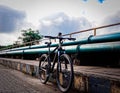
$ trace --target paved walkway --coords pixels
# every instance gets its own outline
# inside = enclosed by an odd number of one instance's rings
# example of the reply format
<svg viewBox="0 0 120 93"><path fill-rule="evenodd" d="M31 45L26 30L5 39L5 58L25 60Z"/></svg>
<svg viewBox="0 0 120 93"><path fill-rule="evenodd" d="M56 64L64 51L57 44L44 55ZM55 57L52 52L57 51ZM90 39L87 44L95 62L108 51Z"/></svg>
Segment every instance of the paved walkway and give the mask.
<svg viewBox="0 0 120 93"><path fill-rule="evenodd" d="M18 71L7 68L1 65L0 66L0 93L60 93L60 92L55 85L54 85L50 83L46 85L41 84L39 80L39 79L34 78L30 76L24 74Z"/></svg>

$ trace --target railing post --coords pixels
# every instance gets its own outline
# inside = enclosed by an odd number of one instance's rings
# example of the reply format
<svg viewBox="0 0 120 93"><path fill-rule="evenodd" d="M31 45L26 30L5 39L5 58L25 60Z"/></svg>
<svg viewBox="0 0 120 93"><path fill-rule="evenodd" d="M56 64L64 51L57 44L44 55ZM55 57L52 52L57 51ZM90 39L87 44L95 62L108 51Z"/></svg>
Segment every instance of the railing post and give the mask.
<svg viewBox="0 0 120 93"><path fill-rule="evenodd" d="M96 28L94 28L94 36L96 36Z"/></svg>
<svg viewBox="0 0 120 93"><path fill-rule="evenodd" d="M55 41L56 43L56 38Z"/></svg>

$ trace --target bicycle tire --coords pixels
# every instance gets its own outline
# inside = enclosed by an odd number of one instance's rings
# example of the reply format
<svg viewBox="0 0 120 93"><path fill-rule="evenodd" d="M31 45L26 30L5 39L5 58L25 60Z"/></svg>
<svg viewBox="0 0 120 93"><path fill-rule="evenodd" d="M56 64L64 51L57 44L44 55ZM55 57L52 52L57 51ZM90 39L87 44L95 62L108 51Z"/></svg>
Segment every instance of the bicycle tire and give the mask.
<svg viewBox="0 0 120 93"><path fill-rule="evenodd" d="M48 56L47 54L43 54L40 58L39 63L39 76L41 83L46 84L47 80L48 82L49 76L49 71L48 73L49 69Z"/></svg>
<svg viewBox="0 0 120 93"><path fill-rule="evenodd" d="M56 72L57 74L56 78L57 82L57 84L59 88L63 93L64 91L64 93L69 91L71 87L73 82L74 82L74 77L73 66L72 62L70 58L67 54L62 54L60 57L60 62L58 62L57 68L57 72Z"/></svg>

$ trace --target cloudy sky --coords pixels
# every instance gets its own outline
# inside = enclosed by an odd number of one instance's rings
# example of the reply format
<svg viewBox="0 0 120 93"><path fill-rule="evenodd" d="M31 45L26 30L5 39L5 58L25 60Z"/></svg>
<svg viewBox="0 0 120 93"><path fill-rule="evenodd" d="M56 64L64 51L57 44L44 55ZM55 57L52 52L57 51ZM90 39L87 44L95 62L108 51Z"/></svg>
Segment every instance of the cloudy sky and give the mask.
<svg viewBox="0 0 120 93"><path fill-rule="evenodd" d="M21 30L31 28L35 30L39 30L41 34L46 35L55 35L59 32L61 32L64 34L76 31L80 31L81 30L104 25L116 23L120 22L120 10L119 3L120 5L120 0L0 0L0 45L4 45L13 44L17 39L20 35L20 32ZM118 27L116 28L118 29L114 28L111 30L116 30L120 29L120 27ZM104 33L104 32L105 31L101 32Z"/></svg>

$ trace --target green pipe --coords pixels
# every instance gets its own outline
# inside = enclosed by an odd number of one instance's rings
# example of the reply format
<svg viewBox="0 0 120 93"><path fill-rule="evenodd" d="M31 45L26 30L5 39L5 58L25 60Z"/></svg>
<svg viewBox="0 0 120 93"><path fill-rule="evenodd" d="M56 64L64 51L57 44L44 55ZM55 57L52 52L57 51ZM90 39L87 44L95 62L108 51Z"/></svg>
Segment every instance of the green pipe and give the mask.
<svg viewBox="0 0 120 93"><path fill-rule="evenodd" d="M120 41L120 33L114 33L114 34L100 35L94 36L90 38L89 37L89 42L92 43L106 42L119 41Z"/></svg>
<svg viewBox="0 0 120 93"><path fill-rule="evenodd" d="M65 42L61 45L66 46L74 45L81 44L86 44L88 40L85 38L84 38L79 41L73 41L75 42L71 41L69 42ZM38 48L46 48L48 46L46 45L41 45L43 46L38 45L34 45L30 47L31 49ZM55 47L59 45L57 44L51 44L51 47Z"/></svg>
<svg viewBox="0 0 120 93"><path fill-rule="evenodd" d="M24 46L26 47L22 47L10 49L10 51L22 50L29 49L31 47L29 46Z"/></svg>
<svg viewBox="0 0 120 93"><path fill-rule="evenodd" d="M69 46L73 45L84 44L95 43L108 42L116 41L120 41L120 33L116 33L112 34L103 35L93 36L89 36L88 38L84 38L78 41L65 42L64 41L63 46ZM36 48L44 48L48 46L46 45L41 45L43 46L38 45L34 45L30 47L31 49ZM55 47L59 44L51 44L51 47Z"/></svg>
<svg viewBox="0 0 120 93"><path fill-rule="evenodd" d="M78 47L77 49L78 45L73 45L71 46L67 46L64 48L66 53L72 53L70 54L74 53L77 53L78 51Z"/></svg>
<svg viewBox="0 0 120 93"><path fill-rule="evenodd" d="M82 52L114 52L112 51L120 52L120 41L116 42L111 42L101 43L87 44L82 45L78 47L78 52L84 53Z"/></svg>
<svg viewBox="0 0 120 93"><path fill-rule="evenodd" d="M48 52L48 48L38 48L36 49L30 49L24 50L24 54L43 54ZM77 52L76 48L77 50L77 45L72 45L74 46L66 46L62 48L66 50L64 51L67 53L76 53ZM55 47L53 47L49 49L51 50L49 51L53 51L55 48Z"/></svg>
<svg viewBox="0 0 120 93"><path fill-rule="evenodd" d="M120 52L120 41L116 41L118 42L113 42L99 43L88 44L80 45L65 46L62 48L64 48L66 53L77 53L92 52L100 52L115 51ZM47 53L48 52L48 48L39 48L35 49L28 49L24 50L24 54L40 54ZM22 54L23 52L23 50L17 50L15 51L10 51L6 53L8 54ZM56 48L54 47L50 48L51 51Z"/></svg>
<svg viewBox="0 0 120 93"><path fill-rule="evenodd" d="M17 50L15 51L11 51L5 53L7 54L23 54L23 50Z"/></svg>
<svg viewBox="0 0 120 93"><path fill-rule="evenodd" d="M36 49L28 49L24 51L24 54L43 54L48 52L48 48L38 48ZM52 50L52 49L51 48L51 50Z"/></svg>
<svg viewBox="0 0 120 93"><path fill-rule="evenodd" d="M64 48L66 53L77 53L92 52L105 52L109 51L107 52L111 51L115 51L120 52L120 41L116 42L112 42L100 43L86 44L82 45L78 45L66 46L62 48ZM33 54L37 53L41 54L46 53L48 52L48 48L40 48L36 49L29 49L24 51L25 54ZM55 48L54 46L52 49L51 47L51 51Z"/></svg>

